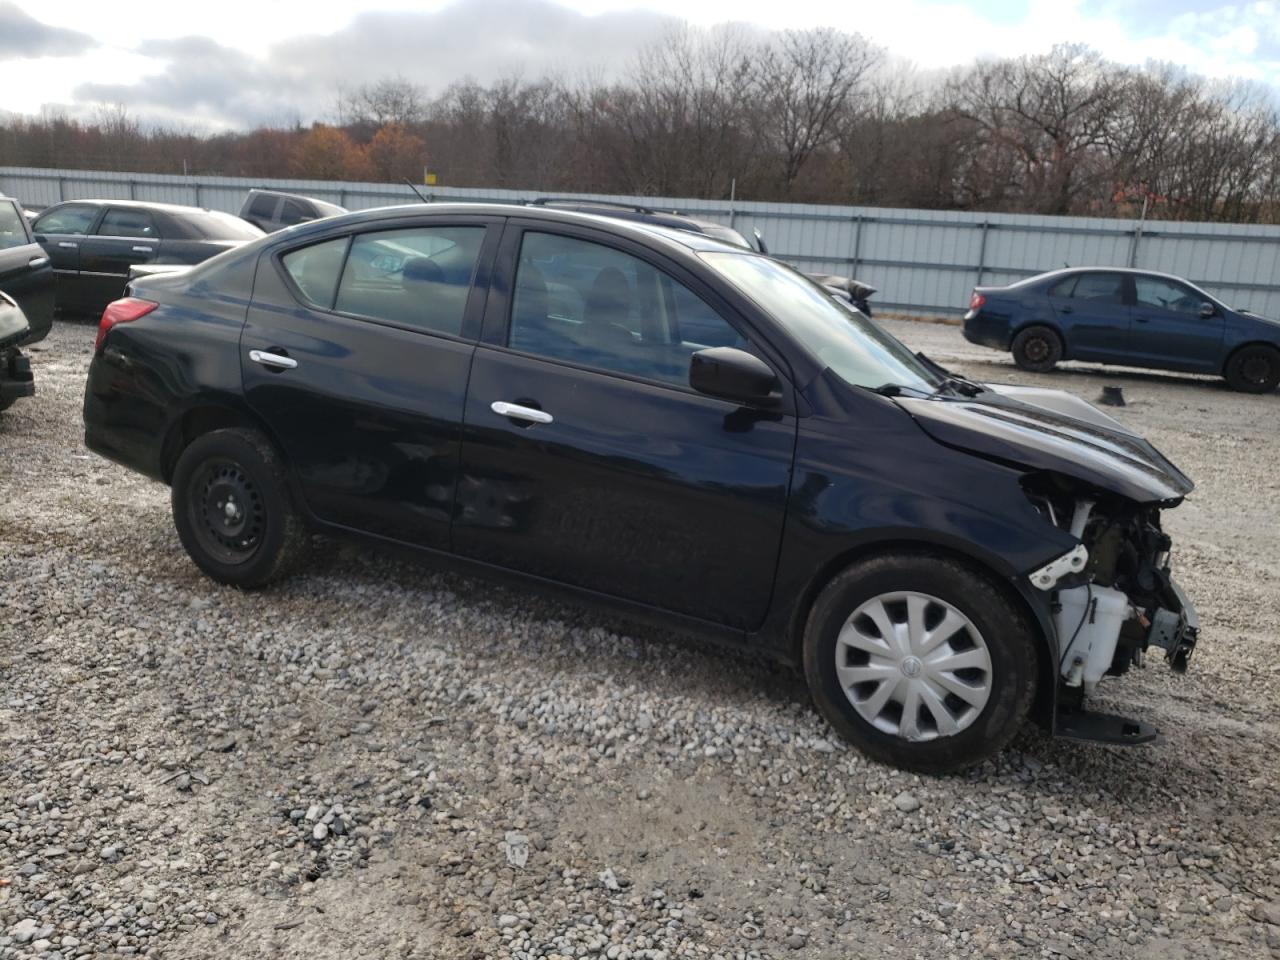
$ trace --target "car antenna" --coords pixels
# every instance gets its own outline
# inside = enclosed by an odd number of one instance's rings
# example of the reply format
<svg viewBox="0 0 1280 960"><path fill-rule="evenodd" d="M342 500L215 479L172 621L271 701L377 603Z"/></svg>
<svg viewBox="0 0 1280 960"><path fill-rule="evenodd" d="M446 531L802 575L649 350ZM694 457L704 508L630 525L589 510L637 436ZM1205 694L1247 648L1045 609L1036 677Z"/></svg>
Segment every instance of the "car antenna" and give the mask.
<svg viewBox="0 0 1280 960"><path fill-rule="evenodd" d="M404 181L423 203L429 203L431 202L425 195L420 192L414 183L407 178L403 178Z"/></svg>

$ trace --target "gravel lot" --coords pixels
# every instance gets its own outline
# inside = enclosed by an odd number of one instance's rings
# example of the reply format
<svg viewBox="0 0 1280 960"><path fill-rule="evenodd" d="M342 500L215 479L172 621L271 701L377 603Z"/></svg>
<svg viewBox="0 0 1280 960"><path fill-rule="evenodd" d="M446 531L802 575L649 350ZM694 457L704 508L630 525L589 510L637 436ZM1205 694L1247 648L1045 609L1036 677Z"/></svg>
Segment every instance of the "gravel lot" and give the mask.
<svg viewBox="0 0 1280 960"><path fill-rule="evenodd" d="M797 677L763 662L356 547L324 541L309 572L260 595L219 587L197 574L172 533L167 490L86 453L81 442L80 400L93 329L64 323L34 354L40 394L0 419L0 958L84 956L359 958L546 957L1015 957L1120 958L1280 957L1280 474L1280 396L1242 397L1209 380L1076 368L1045 377L1026 376L945 325L888 321L902 338L973 377L1058 385L1093 400L1103 384L1122 385L1131 405L1121 413L1200 483L1187 504L1167 516L1181 579L1201 609L1204 638L1187 677L1172 676L1160 662L1105 686L1113 703L1161 726L1165 742L1132 751L1052 741L1029 729L996 761L962 776L930 780L872 764L830 738Z"/></svg>

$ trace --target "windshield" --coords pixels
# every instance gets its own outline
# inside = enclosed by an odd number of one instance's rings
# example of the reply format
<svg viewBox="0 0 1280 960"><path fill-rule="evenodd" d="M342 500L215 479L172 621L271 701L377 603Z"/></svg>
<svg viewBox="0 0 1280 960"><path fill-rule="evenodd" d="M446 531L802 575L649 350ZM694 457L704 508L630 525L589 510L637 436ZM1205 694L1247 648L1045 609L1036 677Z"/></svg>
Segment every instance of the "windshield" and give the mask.
<svg viewBox="0 0 1280 960"><path fill-rule="evenodd" d="M848 305L790 267L775 260L755 255L710 252L700 255L713 268L782 325L835 373L852 385L875 389L888 385L930 393L942 383L908 348Z"/></svg>

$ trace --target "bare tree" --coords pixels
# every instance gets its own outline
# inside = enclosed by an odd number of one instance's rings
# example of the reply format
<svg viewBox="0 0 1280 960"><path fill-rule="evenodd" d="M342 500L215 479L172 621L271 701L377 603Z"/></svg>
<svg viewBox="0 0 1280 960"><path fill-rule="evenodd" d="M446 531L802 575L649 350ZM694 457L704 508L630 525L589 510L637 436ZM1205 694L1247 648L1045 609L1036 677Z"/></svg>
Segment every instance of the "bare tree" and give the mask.
<svg viewBox="0 0 1280 960"><path fill-rule="evenodd" d="M763 46L758 55L756 76L759 121L778 157L783 190L790 192L807 160L819 149L836 140L839 119L847 113L866 76L882 60L883 52L858 34L847 34L825 28L805 31L786 31Z"/></svg>

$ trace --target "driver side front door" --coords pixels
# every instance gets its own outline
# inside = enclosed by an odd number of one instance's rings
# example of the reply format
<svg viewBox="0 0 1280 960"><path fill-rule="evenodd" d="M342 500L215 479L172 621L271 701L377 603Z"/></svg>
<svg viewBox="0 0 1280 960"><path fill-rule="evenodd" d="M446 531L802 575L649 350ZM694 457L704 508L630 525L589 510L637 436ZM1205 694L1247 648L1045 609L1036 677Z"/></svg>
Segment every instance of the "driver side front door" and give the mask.
<svg viewBox="0 0 1280 960"><path fill-rule="evenodd" d="M1222 313L1216 306L1213 316L1203 317L1200 312L1206 298L1187 286L1161 277L1134 275L1135 296L1129 350L1135 362L1147 366L1195 372L1219 372L1225 323Z"/></svg>

